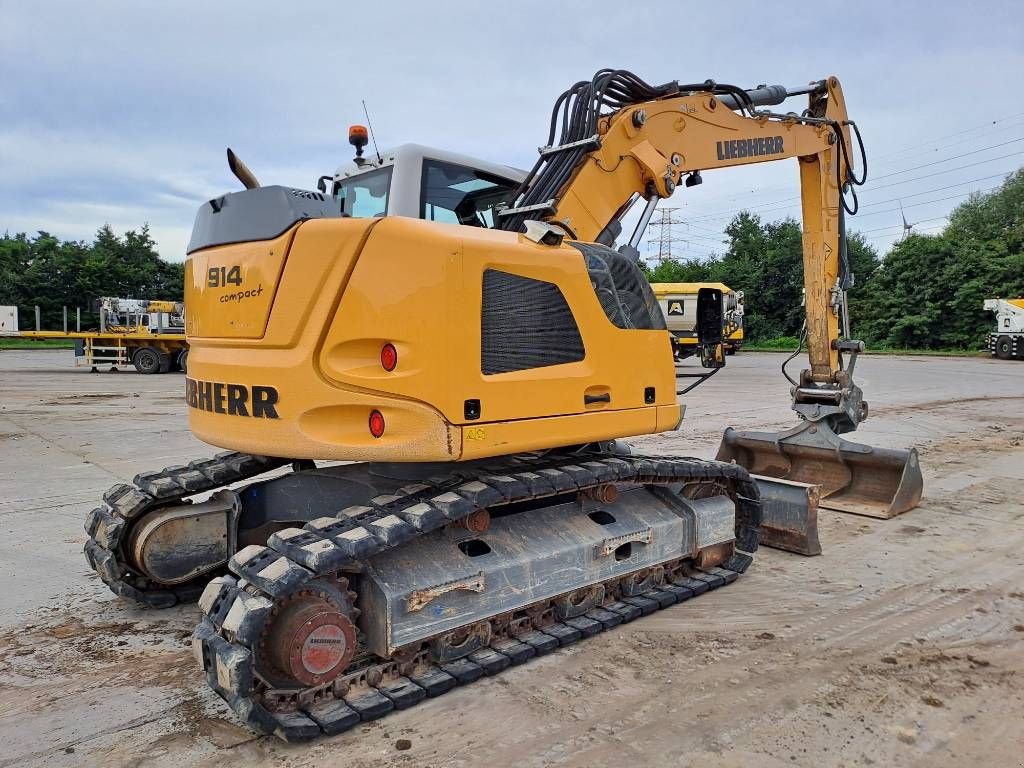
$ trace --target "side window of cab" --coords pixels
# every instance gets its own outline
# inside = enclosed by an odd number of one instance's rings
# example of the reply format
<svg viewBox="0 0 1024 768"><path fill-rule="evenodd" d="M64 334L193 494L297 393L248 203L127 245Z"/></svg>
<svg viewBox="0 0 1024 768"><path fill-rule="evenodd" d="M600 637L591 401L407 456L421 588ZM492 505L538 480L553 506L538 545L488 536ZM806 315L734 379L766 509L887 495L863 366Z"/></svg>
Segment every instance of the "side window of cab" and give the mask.
<svg viewBox="0 0 1024 768"><path fill-rule="evenodd" d="M386 215L393 167L389 166L347 179L335 182L333 194L341 200L341 210L344 215L360 218L370 218Z"/></svg>

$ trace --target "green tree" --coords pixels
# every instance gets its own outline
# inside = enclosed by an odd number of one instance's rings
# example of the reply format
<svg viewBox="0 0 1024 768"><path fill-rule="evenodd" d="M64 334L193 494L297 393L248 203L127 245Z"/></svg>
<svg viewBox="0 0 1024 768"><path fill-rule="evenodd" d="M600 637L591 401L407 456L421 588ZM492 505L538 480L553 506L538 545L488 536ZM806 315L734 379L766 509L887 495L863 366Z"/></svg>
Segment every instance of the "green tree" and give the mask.
<svg viewBox="0 0 1024 768"><path fill-rule="evenodd" d="M21 311L20 324L27 329L34 326L33 306L39 306L44 327L51 328L59 327L63 307L83 309L87 327L95 327L94 303L102 296L179 300L183 295L183 265L160 260L147 227L118 236L107 225L99 230L93 243L62 241L43 231L30 238L24 233L0 236L0 304L17 305Z"/></svg>
<svg viewBox="0 0 1024 768"><path fill-rule="evenodd" d="M651 283L699 282L708 282L711 278L712 262L704 262L694 259L679 261L669 259L660 263L653 268L643 265L641 266Z"/></svg>

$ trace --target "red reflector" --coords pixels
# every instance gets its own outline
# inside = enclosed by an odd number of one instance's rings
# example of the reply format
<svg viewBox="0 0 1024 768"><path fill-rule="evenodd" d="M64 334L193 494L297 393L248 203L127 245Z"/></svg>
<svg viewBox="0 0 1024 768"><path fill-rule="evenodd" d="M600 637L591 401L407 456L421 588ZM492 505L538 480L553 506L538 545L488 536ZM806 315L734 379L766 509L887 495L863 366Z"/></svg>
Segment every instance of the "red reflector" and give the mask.
<svg viewBox="0 0 1024 768"><path fill-rule="evenodd" d="M380 355L380 361L383 368L387 371L393 371L397 365L397 351L393 344L387 343L382 347Z"/></svg>
<svg viewBox="0 0 1024 768"><path fill-rule="evenodd" d="M373 437L380 438L383 434L385 430L385 421L383 416L379 411L375 410L370 412L369 421L369 430Z"/></svg>

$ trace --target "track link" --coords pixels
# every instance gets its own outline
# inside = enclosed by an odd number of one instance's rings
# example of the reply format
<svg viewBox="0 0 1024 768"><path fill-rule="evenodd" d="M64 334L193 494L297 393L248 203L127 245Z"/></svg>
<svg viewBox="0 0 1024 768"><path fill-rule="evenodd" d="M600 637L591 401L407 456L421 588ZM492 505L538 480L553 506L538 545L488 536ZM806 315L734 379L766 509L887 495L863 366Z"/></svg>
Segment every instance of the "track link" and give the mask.
<svg viewBox="0 0 1024 768"><path fill-rule="evenodd" d="M202 618L193 635L193 652L211 687L230 705L238 717L253 729L293 742L334 734L414 704L594 634L734 581L750 564L757 545L760 514L757 485L741 466L690 458L595 454L589 456L523 457L505 463L496 471L484 471L454 487L447 481L407 486L393 495L376 497L366 506L352 508L273 535L266 547L248 546L229 560L230 574L212 580L200 599ZM604 600L575 616L553 621L550 608L560 596L516 611L517 618L499 617L490 620L490 644L466 656L438 664L428 651L428 640L410 653L388 659L359 654L342 675L317 685L276 689L256 670L264 631L277 606L305 590L327 599L332 582L347 590L347 574L359 572L359 561L486 508L593 489L613 482L664 486L683 481L722 482L736 504L736 545L737 549L722 566L699 572L682 559L664 563L638 583L625 576L605 582Z"/></svg>
<svg viewBox="0 0 1024 768"><path fill-rule="evenodd" d="M115 594L155 608L171 607L178 602L195 602L209 578L207 574L173 588L153 583L130 566L124 554L122 544L127 541L130 530L148 512L173 504L181 503L186 497L213 490L254 477L276 468L289 464L290 460L265 457L229 451L220 453L209 459L192 461L187 465L169 467L157 472L147 472L136 475L131 484L116 484L104 493L102 506L93 509L86 518L85 529L89 536L84 548L86 558L90 566Z"/></svg>

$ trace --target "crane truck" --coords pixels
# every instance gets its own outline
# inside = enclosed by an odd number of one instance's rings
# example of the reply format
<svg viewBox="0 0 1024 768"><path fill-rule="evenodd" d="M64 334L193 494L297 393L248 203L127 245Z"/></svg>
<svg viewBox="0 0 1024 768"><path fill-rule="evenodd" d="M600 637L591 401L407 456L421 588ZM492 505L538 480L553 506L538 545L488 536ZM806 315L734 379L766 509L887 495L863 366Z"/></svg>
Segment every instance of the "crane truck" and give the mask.
<svg viewBox="0 0 1024 768"><path fill-rule="evenodd" d="M996 329L989 334L988 347L991 355L1004 360L1011 359L1024 359L1024 298L1010 299L997 299L985 299L983 306L985 310L991 311L996 314Z"/></svg>
<svg viewBox="0 0 1024 768"><path fill-rule="evenodd" d="M796 89L774 86L746 90L713 82L650 84L623 70L602 70L558 97L540 159L526 174L471 160L412 151L365 159L366 131L352 130L356 170L321 179L317 191L262 185L232 152L228 162L245 188L202 204L188 248L185 283L190 364L185 393L192 432L226 453L138 476L109 490L87 519L89 564L116 593L159 607L202 593L192 650L207 682L248 726L290 741L334 734L734 581L752 564L762 515L758 485L743 464L766 454L779 474L830 472L824 494L890 511L915 505L922 489L915 451L882 450L841 440L868 415L852 371L862 343L848 339L845 291L851 284L844 239L845 188L865 178L854 174L851 130L839 81L833 76ZM787 158L800 160L809 364L792 394L802 424L784 435L726 434L735 461L634 453L618 439L675 429L681 421L671 341L659 305L632 255L656 204L705 170ZM721 293L710 288L698 295L698 333L704 366L724 365ZM621 250L613 249L631 204L643 206L641 222ZM770 111L789 96L807 97L803 111Z"/></svg>

